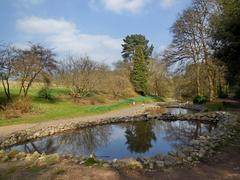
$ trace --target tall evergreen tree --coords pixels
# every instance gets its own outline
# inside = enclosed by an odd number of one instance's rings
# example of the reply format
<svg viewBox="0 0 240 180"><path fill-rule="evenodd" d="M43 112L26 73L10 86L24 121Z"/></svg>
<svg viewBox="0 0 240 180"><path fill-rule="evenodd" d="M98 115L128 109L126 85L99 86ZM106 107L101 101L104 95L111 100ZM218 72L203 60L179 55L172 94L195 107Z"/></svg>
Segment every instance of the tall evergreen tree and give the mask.
<svg viewBox="0 0 240 180"><path fill-rule="evenodd" d="M135 89L135 91L143 95L145 95L147 92L147 78L148 74L147 63L146 63L143 51L143 47L141 46L136 46L133 58L133 68L131 74L131 81Z"/></svg>
<svg viewBox="0 0 240 180"><path fill-rule="evenodd" d="M153 45L148 46L149 40L146 39L144 35L138 34L132 34L134 35L129 35L124 38L123 41L124 43L122 45L123 48L122 52L122 56L124 59L125 60L129 62L133 60L132 59L134 55L134 53L136 46L142 46L142 50L144 55L145 60L146 60L152 55L153 49L154 48Z"/></svg>
<svg viewBox="0 0 240 180"><path fill-rule="evenodd" d="M219 59L223 61L227 65L229 69L227 78L230 83L234 85L236 84L240 85L240 0L217 0L218 5L219 7L219 11L212 19L212 32L213 38L215 41L214 47L215 51L215 56Z"/></svg>

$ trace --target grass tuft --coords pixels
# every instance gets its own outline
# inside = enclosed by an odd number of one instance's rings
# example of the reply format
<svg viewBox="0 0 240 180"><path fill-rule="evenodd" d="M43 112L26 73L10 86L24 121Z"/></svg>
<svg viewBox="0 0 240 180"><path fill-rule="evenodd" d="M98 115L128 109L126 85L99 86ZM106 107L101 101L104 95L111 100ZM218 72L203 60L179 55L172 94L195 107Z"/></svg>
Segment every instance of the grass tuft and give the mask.
<svg viewBox="0 0 240 180"><path fill-rule="evenodd" d="M88 158L85 162L84 164L87 166L91 166L95 164L97 164L101 163L93 158Z"/></svg>

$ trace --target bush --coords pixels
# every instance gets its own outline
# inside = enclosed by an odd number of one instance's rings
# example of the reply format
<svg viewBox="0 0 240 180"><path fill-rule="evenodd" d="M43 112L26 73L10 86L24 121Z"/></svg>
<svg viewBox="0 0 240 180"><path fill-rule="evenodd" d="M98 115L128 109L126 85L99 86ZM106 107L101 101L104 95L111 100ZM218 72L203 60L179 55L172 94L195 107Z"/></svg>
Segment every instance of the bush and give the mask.
<svg viewBox="0 0 240 180"><path fill-rule="evenodd" d="M55 98L52 94L51 90L48 88L42 88L38 93L38 98L45 99L50 101L54 101L55 99Z"/></svg>
<svg viewBox="0 0 240 180"><path fill-rule="evenodd" d="M122 98L128 98L136 96L137 94L134 90L133 88L126 88L122 90L121 94L120 94Z"/></svg>
<svg viewBox="0 0 240 180"><path fill-rule="evenodd" d="M8 119L20 117L21 115L25 113L29 113L31 110L31 106L29 98L25 97L24 98L20 98L10 104L9 104L5 107L5 111L4 113L6 118L8 118Z"/></svg>
<svg viewBox="0 0 240 180"><path fill-rule="evenodd" d="M196 104L203 104L207 102L207 100L206 96L202 96L198 95L193 98L193 103Z"/></svg>
<svg viewBox="0 0 240 180"><path fill-rule="evenodd" d="M31 108L30 101L28 97L23 97L25 98L19 98L18 100L11 104L11 106L13 109L21 111L21 113L26 113L30 112Z"/></svg>

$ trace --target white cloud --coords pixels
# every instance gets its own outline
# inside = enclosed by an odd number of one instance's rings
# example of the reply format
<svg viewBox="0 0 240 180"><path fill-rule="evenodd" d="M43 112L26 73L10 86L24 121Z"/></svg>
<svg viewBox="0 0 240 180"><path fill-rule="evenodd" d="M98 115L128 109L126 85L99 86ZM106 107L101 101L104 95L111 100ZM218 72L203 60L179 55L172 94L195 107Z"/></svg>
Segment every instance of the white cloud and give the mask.
<svg viewBox="0 0 240 180"><path fill-rule="evenodd" d="M133 12L137 12L143 8L146 2L144 1L146 0L102 0L103 4L104 4L105 8L111 10L115 12L120 12L125 10L128 11Z"/></svg>
<svg viewBox="0 0 240 180"><path fill-rule="evenodd" d="M129 12L136 13L143 9L143 8L149 0L100 0L100 4L104 6L105 9L112 11L116 13ZM89 3L91 7L93 7L97 5L99 1L97 0L91 0Z"/></svg>
<svg viewBox="0 0 240 180"><path fill-rule="evenodd" d="M173 4L174 6L177 0L160 0L160 3L163 8L168 8L173 6Z"/></svg>
<svg viewBox="0 0 240 180"><path fill-rule="evenodd" d="M63 54L64 53L69 52L76 55L82 55L86 54L93 58L97 60L105 60L109 63L112 63L120 58L120 53L122 40L117 38L113 38L108 35L94 35L81 33L77 28L75 24L62 19L47 19L36 17L28 17L23 19L19 19L16 24L18 29L22 30L24 32L29 35L39 35L59 53Z"/></svg>
<svg viewBox="0 0 240 180"><path fill-rule="evenodd" d="M31 16L33 17L28 17L23 19L17 20L17 27L25 32L32 33L47 33L45 34L53 33L57 34L55 33L69 32L74 33L74 32L76 29L75 25L72 23L68 22L64 20L49 19L45 19L37 17Z"/></svg>
<svg viewBox="0 0 240 180"><path fill-rule="evenodd" d="M96 10L97 9L101 6L102 6L106 9L111 11L115 13L129 12L133 13L137 13L144 9L148 4L151 4L153 6L160 3L160 6L163 8L169 8L175 5L178 1L179 0L89 0L89 5L91 8Z"/></svg>

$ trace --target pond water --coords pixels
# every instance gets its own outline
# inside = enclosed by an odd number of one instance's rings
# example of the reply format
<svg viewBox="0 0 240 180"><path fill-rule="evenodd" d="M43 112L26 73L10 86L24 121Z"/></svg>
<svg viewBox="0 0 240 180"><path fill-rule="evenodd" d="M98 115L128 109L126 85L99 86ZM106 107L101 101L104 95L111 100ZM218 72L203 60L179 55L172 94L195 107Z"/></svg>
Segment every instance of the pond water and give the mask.
<svg viewBox="0 0 240 180"><path fill-rule="evenodd" d="M163 121L156 120L150 121L132 122L106 125L87 128L76 131L60 134L40 139L20 145L14 146L10 148L20 151L29 152L39 151L38 152L49 154L53 153L79 155L89 155L93 153L100 159L110 160L115 158L120 159L132 157L149 157L158 154L164 155L171 151L176 151L181 146L188 144L190 140L196 138L204 133L211 131L214 127L210 124L202 124L198 122L182 121L167 122Z"/></svg>

